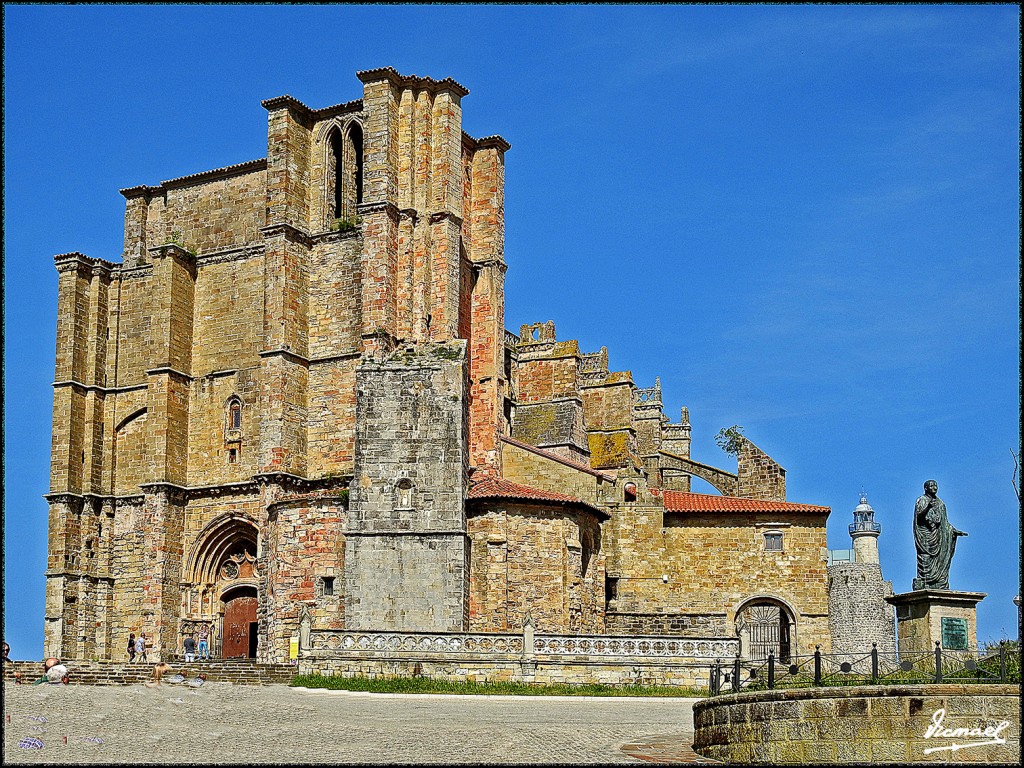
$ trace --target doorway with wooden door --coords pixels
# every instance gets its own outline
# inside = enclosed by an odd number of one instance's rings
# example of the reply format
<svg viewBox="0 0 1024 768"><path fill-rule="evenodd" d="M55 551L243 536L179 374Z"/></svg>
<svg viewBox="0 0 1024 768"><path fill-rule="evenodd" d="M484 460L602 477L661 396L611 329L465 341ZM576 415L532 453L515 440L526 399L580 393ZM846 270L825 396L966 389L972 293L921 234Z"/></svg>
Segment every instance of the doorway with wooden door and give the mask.
<svg viewBox="0 0 1024 768"><path fill-rule="evenodd" d="M241 586L226 592L222 597L223 607L222 658L255 658L257 650L257 609L258 601L255 586Z"/></svg>

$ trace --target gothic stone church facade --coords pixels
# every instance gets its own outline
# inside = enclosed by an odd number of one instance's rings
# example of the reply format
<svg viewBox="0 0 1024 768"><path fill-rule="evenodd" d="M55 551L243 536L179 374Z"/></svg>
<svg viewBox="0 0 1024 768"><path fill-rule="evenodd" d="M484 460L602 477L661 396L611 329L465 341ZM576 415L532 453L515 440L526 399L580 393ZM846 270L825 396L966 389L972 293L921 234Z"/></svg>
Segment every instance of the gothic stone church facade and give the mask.
<svg viewBox="0 0 1024 768"><path fill-rule="evenodd" d="M46 604L46 652L67 658L122 658L127 633L147 632L157 659L179 652L183 633L207 626L216 654L285 661L304 614L316 629L518 632L528 614L537 632L741 638L746 656L769 646L786 654L828 643L824 507L785 502L785 471L749 441L741 440L736 473L691 460L689 416L674 424L662 414L660 384L640 389L627 371L609 371L607 349L586 354L574 340L558 340L551 322L504 330L503 177L507 142L497 135L476 139L461 131L463 85L381 69L360 72L362 99L314 110L287 95L262 102L269 114L267 158L128 190L121 262L68 253L55 257L59 286ZM722 495L690 493L690 476L707 479Z"/></svg>

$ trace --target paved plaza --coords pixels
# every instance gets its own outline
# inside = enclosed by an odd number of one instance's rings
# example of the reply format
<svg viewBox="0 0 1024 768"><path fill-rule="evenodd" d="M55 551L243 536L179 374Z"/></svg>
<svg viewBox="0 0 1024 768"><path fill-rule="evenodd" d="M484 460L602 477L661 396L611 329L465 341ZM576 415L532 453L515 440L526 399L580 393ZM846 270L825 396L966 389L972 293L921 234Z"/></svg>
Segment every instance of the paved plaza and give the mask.
<svg viewBox="0 0 1024 768"><path fill-rule="evenodd" d="M4 685L4 763L203 763L508 764L587 764L697 761L689 747L692 741L692 699L477 696L354 693L290 688L286 686L239 686L211 682L198 689L165 683L162 687L58 685L20 686Z"/></svg>

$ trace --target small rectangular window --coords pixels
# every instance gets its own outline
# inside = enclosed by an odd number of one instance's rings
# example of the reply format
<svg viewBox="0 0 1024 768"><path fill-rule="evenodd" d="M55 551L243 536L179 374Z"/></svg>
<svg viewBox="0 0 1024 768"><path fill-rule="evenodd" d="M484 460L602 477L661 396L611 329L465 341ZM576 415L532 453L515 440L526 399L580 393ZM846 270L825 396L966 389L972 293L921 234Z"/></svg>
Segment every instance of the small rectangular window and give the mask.
<svg viewBox="0 0 1024 768"><path fill-rule="evenodd" d="M323 577L323 596L334 596L334 577Z"/></svg>
<svg viewBox="0 0 1024 768"><path fill-rule="evenodd" d="M765 533L765 551L776 551L781 552L783 549L783 537L781 533Z"/></svg>

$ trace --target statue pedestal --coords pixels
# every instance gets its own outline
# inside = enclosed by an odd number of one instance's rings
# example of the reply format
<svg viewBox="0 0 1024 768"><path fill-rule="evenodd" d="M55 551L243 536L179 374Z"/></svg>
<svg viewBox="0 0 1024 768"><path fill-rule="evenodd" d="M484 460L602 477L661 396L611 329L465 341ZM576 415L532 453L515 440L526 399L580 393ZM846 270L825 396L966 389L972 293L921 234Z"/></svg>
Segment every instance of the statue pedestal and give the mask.
<svg viewBox="0 0 1024 768"><path fill-rule="evenodd" d="M943 651L964 651L975 655L977 651L976 606L988 593L925 589L885 597L886 601L896 607L898 646L900 654L934 651L935 643L939 642Z"/></svg>

